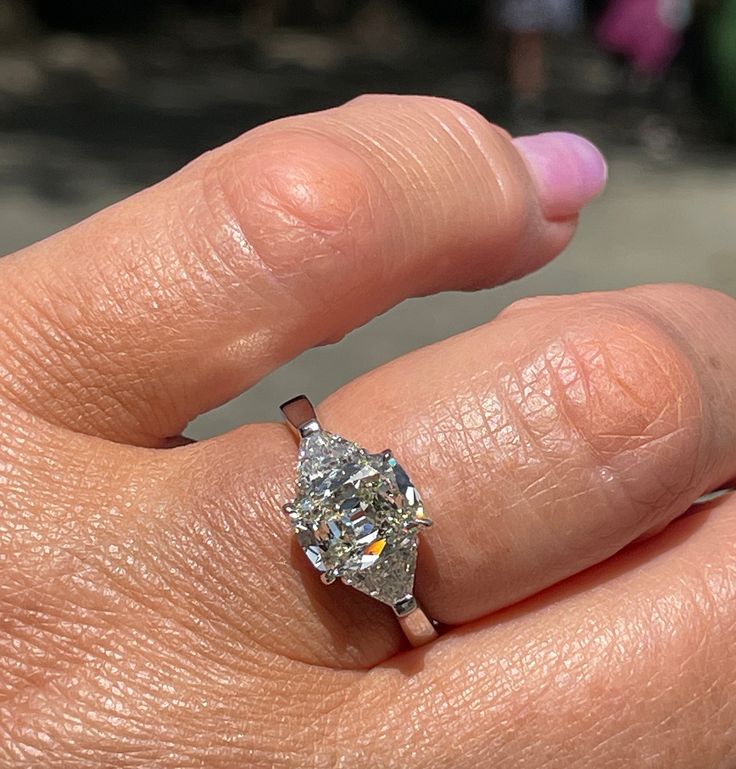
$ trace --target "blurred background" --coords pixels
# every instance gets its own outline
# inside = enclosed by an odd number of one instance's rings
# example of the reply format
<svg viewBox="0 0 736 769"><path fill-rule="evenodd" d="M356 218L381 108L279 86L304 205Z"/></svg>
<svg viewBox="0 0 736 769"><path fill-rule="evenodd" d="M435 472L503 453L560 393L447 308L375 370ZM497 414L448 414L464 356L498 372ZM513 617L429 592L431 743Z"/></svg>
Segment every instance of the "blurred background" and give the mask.
<svg viewBox="0 0 736 769"><path fill-rule="evenodd" d="M508 303L523 295L609 289L651 281L688 281L736 292L736 0L451 0L188 0L109 0L105 2L0 0L0 252L6 253L52 233L164 177L200 153L274 117L333 106L365 91L435 94L462 100L518 135L552 129L579 131L601 145L611 162L610 189L584 213L576 242L553 264L515 284L476 294L450 294L407 302L333 346L309 352L234 401L194 421L187 433L201 439L248 421L275 419L279 402L303 390L317 400L359 374L401 354L489 320Z"/></svg>

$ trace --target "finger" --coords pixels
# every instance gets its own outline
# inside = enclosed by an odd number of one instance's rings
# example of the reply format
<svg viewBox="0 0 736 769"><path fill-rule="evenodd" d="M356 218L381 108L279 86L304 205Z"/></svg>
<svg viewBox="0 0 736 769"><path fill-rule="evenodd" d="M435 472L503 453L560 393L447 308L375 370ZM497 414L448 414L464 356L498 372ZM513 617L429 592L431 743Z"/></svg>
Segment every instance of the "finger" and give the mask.
<svg viewBox="0 0 736 769"><path fill-rule="evenodd" d="M359 379L330 398L319 410L324 425L376 452L390 446L424 496L434 527L423 535L415 590L430 614L444 623L463 624L513 603L611 556L644 532L680 516L703 491L722 485L736 471L736 353L736 301L695 286L652 286L618 293L553 298L520 305L493 323L408 356ZM324 587L292 543L278 507L292 497L294 445L285 428L255 425L177 455L183 492L176 507L190 510L187 527L203 525L221 548L211 562L221 579L239 587L243 602L232 607L240 616L256 603L260 636L275 639L284 654L302 654L326 664L374 664L394 652L401 640L390 612L342 586Z"/></svg>
<svg viewBox="0 0 736 769"><path fill-rule="evenodd" d="M589 572L476 626L444 638L439 643L371 672L361 688L362 702L377 703L373 710L361 706L361 718L350 721L343 745L345 764L359 767L369 754L374 761L421 769L450 763L457 769L491 765L500 769L580 769L591 766L676 769L710 769L733 766L736 761L736 651L732 640L736 627L736 500L732 494L680 520L655 539L636 546Z"/></svg>
<svg viewBox="0 0 736 769"><path fill-rule="evenodd" d="M0 310L4 372L0 378L6 397L57 423L117 440L155 446L180 431L192 417L230 398L307 347L334 340L404 298L445 289L478 288L516 277L543 264L561 249L573 234L577 212L604 185L605 167L599 153L581 138L557 135L514 145L508 136L467 107L443 100L418 97L369 97L323 113L288 118L262 127L199 159L168 180L0 264L5 299Z"/></svg>
<svg viewBox="0 0 736 769"><path fill-rule="evenodd" d="M736 336L736 301L706 289L674 285L645 287L618 293L524 301L493 323L400 360L353 383L323 406L330 423L373 446L379 430L391 429L382 440L398 447L421 489L425 488L429 513L437 525L427 535L431 556L420 563L418 592L439 620L455 624L470 621L518 600L606 558L647 531L661 527L685 511L699 495L728 481L736 472L736 355L732 341Z"/></svg>
<svg viewBox="0 0 736 769"><path fill-rule="evenodd" d="M734 765L736 657L732 640L736 622L736 504L723 498L676 523L661 535L564 584L476 626L454 631L432 645L396 658L369 672L332 671L252 652L235 633L226 645L212 637L223 624L231 594L213 576L205 559L197 567L221 613L211 620L190 603L176 616L156 592L162 575L141 569L142 583L123 583L139 562L108 539L113 569L70 558L58 566L57 580L67 586L66 600L44 607L37 595L48 586L30 571L24 596L6 586L9 634L5 649L13 678L25 660L21 693L6 701L0 696L0 753L9 765L36 766L42 753L45 766L140 765L140 754L163 765L273 765L275 756L286 765L396 766L417 769L447 765L457 769L490 765L518 769L582 769L589 766L676 769L710 769ZM18 643L16 615L31 619L24 642ZM180 581L178 598L190 595L196 584ZM60 624L50 640L46 627Z"/></svg>

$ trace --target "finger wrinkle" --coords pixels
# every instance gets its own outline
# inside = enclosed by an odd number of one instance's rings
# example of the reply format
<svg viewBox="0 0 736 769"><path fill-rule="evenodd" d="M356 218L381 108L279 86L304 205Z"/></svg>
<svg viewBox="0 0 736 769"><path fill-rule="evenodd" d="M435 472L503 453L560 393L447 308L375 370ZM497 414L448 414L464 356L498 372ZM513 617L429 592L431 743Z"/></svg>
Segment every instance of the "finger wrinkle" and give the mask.
<svg viewBox="0 0 736 769"><path fill-rule="evenodd" d="M704 482L699 381L688 358L662 329L611 295L553 300L555 312L548 315L540 304L521 321L515 314L444 343L441 348L430 348L372 374L329 401L327 414L336 414L338 433L343 422L350 425L348 434L370 447L376 429L364 414L384 414L383 442L391 445L425 496L435 527L425 535L432 557L419 560L418 589L430 613L448 623L466 621L569 575L572 562L579 570L608 557L641 533L684 512ZM411 410L399 406L411 402Z"/></svg>
<svg viewBox="0 0 736 769"><path fill-rule="evenodd" d="M542 610L511 610L508 625L502 616L480 628L445 637L430 651L423 667L409 684L401 675L382 667L374 673L372 685L390 699L391 749L413 743L415 732L406 728L406 713L422 700L421 723L452 736L438 745L429 739L419 743L419 766L432 766L443 759L445 749L459 741L466 747L459 765L477 766L492 758L495 766L560 768L609 765L672 767L711 766L704 754L726 756L729 730L719 718L736 679L730 657L724 671L723 642L734 619L733 602L721 594L718 603L730 620L723 634L698 607L702 561L696 557L683 569L676 556L673 561L657 560L641 571L613 570L612 581L592 581L590 593L557 589L558 596L534 601ZM704 761L693 764L691 724L714 723L718 723L711 736L699 729L697 755ZM517 621L532 625L521 638ZM638 579L644 581L635 591L625 585ZM466 702L473 701L478 717L470 714ZM575 605L582 594L586 609L580 611ZM712 556L721 565L725 551Z"/></svg>

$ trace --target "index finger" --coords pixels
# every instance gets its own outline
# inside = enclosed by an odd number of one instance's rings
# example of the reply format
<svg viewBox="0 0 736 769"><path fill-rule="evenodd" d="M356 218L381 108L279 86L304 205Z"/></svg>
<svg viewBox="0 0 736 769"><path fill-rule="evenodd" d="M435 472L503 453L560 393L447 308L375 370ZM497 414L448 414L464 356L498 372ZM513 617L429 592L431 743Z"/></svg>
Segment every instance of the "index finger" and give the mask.
<svg viewBox="0 0 736 769"><path fill-rule="evenodd" d="M527 139L518 143L468 107L441 99L381 96L361 98L342 107L268 124L197 160L174 177L0 264L7 300L0 309L0 328L10 329L4 341L11 395L29 410L81 431L144 445L159 445L164 437L178 433L194 416L226 401L307 348L335 339L405 298L442 290L479 288L523 275L553 257L571 238L578 209L603 185L606 170L600 155L585 140L567 135Z"/></svg>

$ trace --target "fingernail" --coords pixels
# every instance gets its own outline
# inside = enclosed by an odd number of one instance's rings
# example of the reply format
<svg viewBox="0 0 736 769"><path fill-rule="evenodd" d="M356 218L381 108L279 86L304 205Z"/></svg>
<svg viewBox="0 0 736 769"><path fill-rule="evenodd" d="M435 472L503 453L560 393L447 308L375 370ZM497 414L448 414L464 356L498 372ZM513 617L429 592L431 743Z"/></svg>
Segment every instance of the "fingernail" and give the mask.
<svg viewBox="0 0 736 769"><path fill-rule="evenodd" d="M564 132L548 132L535 135L515 138L513 142L523 157L534 180L542 209L546 217L552 219L573 216L602 192L606 184L608 173L606 160L596 146L586 139L576 134Z"/></svg>

